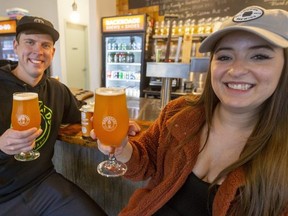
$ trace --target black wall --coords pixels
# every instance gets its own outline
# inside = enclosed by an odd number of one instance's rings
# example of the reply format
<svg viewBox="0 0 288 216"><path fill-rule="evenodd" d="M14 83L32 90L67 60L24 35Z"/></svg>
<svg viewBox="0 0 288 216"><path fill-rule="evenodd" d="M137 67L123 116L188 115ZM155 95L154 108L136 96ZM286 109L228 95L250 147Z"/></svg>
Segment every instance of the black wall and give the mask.
<svg viewBox="0 0 288 216"><path fill-rule="evenodd" d="M242 9L248 6L257 5L266 8L281 8L288 11L288 0L129 0L129 9L132 9L144 7L156 5L159 5L159 15L176 14L180 18L191 18L196 19L211 17L218 17L230 16L234 15Z"/></svg>

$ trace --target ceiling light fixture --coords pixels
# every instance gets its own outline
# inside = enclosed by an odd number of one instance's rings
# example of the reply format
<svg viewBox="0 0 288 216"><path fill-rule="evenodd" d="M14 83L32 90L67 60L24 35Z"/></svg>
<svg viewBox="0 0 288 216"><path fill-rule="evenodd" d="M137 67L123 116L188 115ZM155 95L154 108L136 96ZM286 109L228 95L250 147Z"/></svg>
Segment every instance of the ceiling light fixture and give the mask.
<svg viewBox="0 0 288 216"><path fill-rule="evenodd" d="M80 15L77 9L77 5L75 1L75 0L74 1L72 5L72 12L70 16L70 18L71 22L76 23L78 23L80 20Z"/></svg>

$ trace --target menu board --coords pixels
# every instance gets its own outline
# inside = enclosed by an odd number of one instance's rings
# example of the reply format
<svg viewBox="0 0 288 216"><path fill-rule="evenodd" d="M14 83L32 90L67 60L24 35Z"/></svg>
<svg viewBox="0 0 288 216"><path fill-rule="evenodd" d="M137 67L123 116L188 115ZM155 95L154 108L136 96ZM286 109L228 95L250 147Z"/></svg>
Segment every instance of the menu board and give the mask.
<svg viewBox="0 0 288 216"><path fill-rule="evenodd" d="M164 1L162 0L128 0L129 8L129 9L133 9L137 8L146 7L157 5L159 5Z"/></svg>
<svg viewBox="0 0 288 216"><path fill-rule="evenodd" d="M263 7L267 9L270 8L281 8L288 11L288 0L139 0L137 1L133 0L129 0L129 7L131 10L130 6L134 8L151 6L155 5L159 5L159 15L163 16L164 15L171 14L178 15L179 18L192 18L197 19L211 17L215 17L219 16L221 17L234 15L242 9L249 6L255 5Z"/></svg>

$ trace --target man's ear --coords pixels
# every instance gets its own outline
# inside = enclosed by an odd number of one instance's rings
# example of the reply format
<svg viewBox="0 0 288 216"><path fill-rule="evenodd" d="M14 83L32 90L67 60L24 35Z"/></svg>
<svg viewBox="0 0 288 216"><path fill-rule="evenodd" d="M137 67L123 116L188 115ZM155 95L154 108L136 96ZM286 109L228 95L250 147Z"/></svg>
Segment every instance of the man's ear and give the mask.
<svg viewBox="0 0 288 216"><path fill-rule="evenodd" d="M16 54L17 54L17 48L19 44L17 40L15 38L13 41L13 49Z"/></svg>

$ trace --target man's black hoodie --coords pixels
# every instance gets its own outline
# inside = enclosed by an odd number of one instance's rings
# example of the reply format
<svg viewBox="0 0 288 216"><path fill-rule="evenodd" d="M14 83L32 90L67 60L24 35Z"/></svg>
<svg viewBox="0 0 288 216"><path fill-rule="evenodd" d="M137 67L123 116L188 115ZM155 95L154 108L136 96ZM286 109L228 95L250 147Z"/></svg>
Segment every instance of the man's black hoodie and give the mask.
<svg viewBox="0 0 288 216"><path fill-rule="evenodd" d="M12 155L8 155L1 151L0 152L0 203L8 200L18 195L23 191L36 184L41 182L48 176L55 171L52 162L54 147L57 137L60 125L63 123L73 123L80 122L81 116L79 109L81 105L66 86L60 82L52 78L47 77L45 73L39 83L33 87L19 79L11 72L17 65L8 64L0 68L0 137L11 125L12 98L14 92L25 92L29 91L38 93L41 116L41 127L43 132L36 140L36 148L41 154L39 158L33 161L25 162L16 161Z"/></svg>

